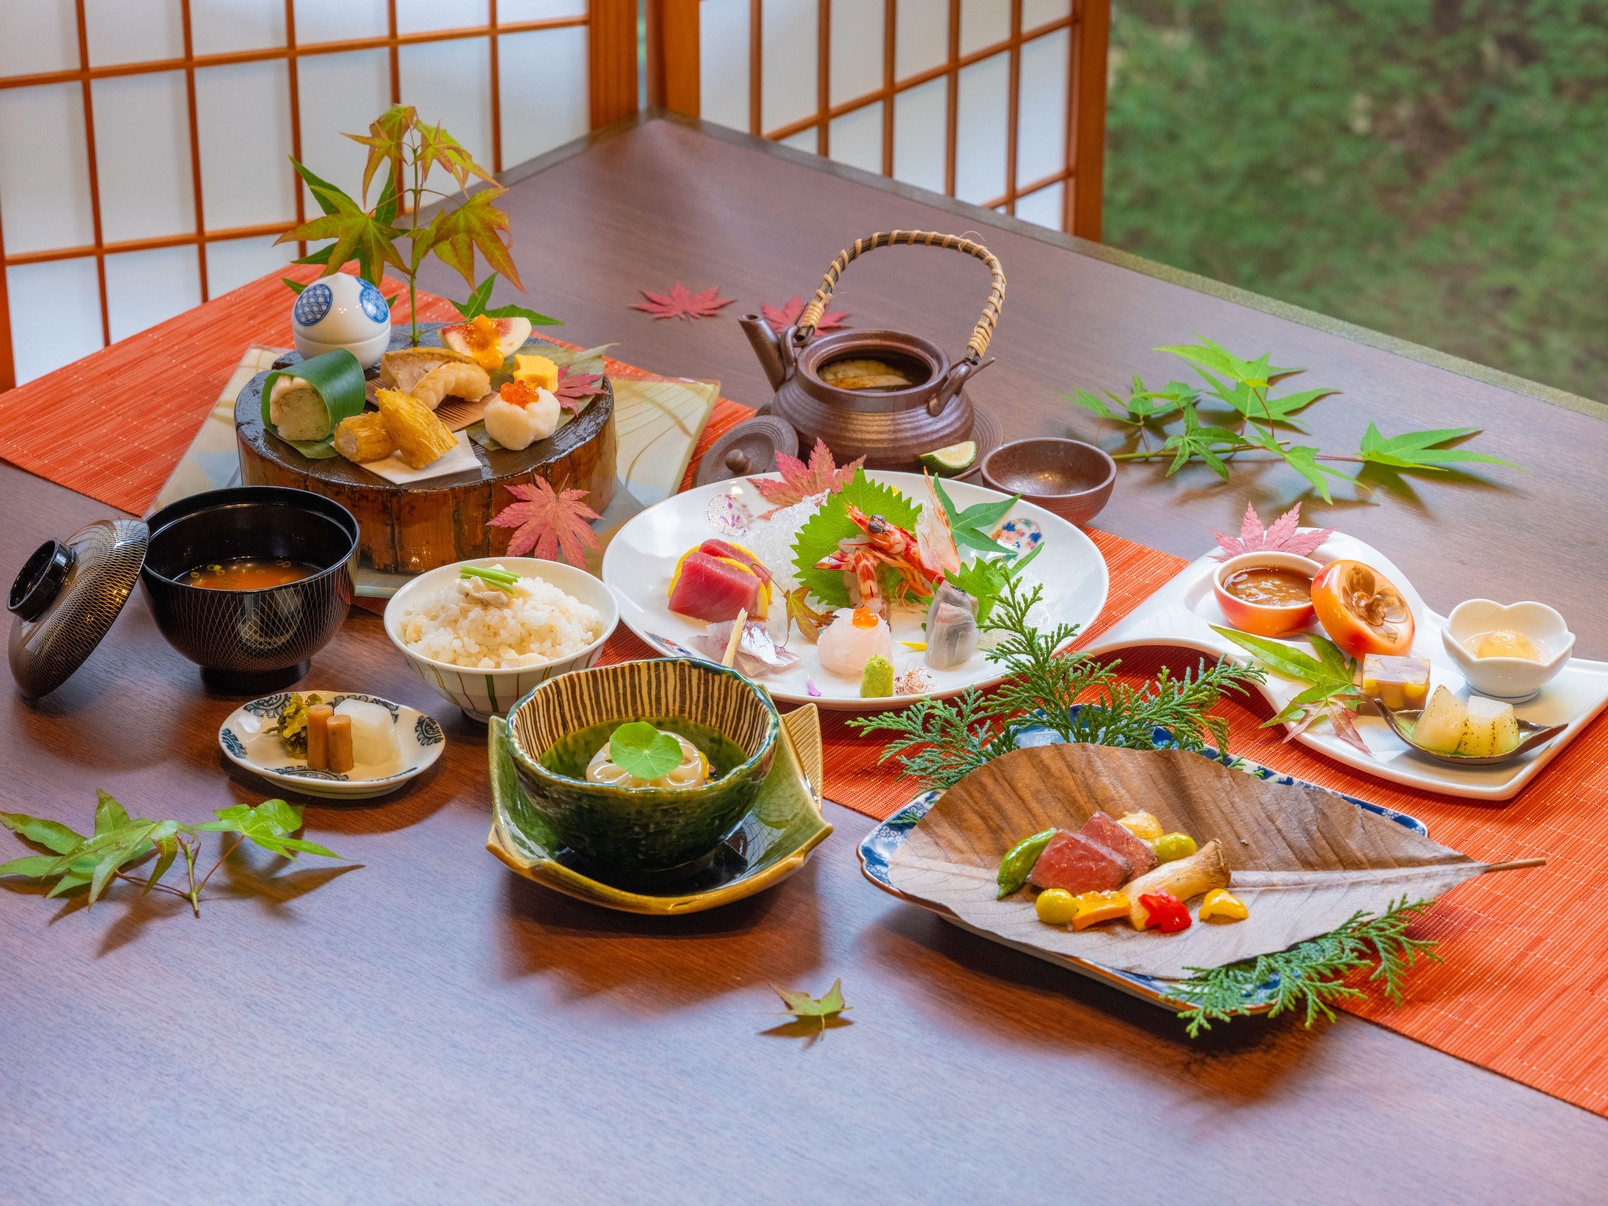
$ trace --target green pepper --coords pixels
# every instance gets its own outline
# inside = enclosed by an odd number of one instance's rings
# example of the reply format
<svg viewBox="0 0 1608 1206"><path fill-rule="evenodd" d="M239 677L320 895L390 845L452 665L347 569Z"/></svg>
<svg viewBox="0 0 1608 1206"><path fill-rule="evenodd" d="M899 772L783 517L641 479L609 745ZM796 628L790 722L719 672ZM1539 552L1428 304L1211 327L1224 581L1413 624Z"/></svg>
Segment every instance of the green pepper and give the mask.
<svg viewBox="0 0 1608 1206"><path fill-rule="evenodd" d="M1022 840L1009 850L1001 862L997 878L998 886L998 898L1002 899L1019 890L1027 881L1033 867L1046 846L1059 831L1052 828Z"/></svg>
<svg viewBox="0 0 1608 1206"><path fill-rule="evenodd" d="M1196 842L1190 835L1180 832L1175 832L1162 835L1151 844L1159 862L1166 863L1194 855L1197 850Z"/></svg>

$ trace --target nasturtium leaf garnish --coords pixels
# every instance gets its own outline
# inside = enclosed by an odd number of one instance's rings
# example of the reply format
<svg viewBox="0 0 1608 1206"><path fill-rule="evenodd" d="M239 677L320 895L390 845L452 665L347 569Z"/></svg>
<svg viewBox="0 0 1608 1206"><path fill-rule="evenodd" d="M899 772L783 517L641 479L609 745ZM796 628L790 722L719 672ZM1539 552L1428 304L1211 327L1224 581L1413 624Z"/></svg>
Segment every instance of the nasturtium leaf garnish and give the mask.
<svg viewBox="0 0 1608 1206"><path fill-rule="evenodd" d="M635 721L620 725L611 736L609 754L610 760L638 779L649 781L659 779L680 765L683 759L682 747L674 736L663 732L647 722Z"/></svg>

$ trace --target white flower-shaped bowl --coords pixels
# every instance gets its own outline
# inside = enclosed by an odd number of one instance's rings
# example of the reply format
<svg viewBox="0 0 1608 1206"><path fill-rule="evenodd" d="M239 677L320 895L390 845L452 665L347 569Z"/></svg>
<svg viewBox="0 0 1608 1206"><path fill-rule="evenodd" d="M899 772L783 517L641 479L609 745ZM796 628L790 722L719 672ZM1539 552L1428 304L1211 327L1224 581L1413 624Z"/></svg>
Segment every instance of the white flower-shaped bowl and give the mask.
<svg viewBox="0 0 1608 1206"><path fill-rule="evenodd" d="M504 556L473 559L446 565L417 576L394 595L383 613L386 633L420 678L462 709L472 719L485 723L491 716L504 714L522 697L544 681L575 670L587 669L596 663L604 645L619 623L619 608L610 587L587 572L562 563L543 559ZM402 640L403 619L423 601L458 580L461 565L486 568L498 565L522 576L542 579L599 611L603 622L602 634L588 646L570 655L537 665L504 669L483 669L459 666L426 657L415 652Z"/></svg>
<svg viewBox="0 0 1608 1206"><path fill-rule="evenodd" d="M1569 662L1576 639L1559 612L1543 603L1527 601L1504 605L1485 599L1467 600L1453 609L1442 632L1443 645L1473 689L1480 694L1519 703L1532 698ZM1476 657L1466 642L1472 637L1498 630L1511 630L1527 636L1541 655L1541 661L1506 657Z"/></svg>

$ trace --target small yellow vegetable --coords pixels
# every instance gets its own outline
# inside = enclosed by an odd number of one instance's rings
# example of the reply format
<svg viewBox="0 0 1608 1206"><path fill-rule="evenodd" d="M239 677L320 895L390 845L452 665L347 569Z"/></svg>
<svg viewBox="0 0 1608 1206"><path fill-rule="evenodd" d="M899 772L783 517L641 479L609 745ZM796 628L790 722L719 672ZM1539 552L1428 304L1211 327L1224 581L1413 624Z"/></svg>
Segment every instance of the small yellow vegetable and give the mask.
<svg viewBox="0 0 1608 1206"><path fill-rule="evenodd" d="M1239 899L1223 889L1212 889L1206 893L1198 913L1199 921L1231 922L1245 920L1248 916L1248 909Z"/></svg>
<svg viewBox="0 0 1608 1206"><path fill-rule="evenodd" d="M1039 921L1053 925L1064 925L1073 921L1078 910L1077 898L1064 889L1050 888L1040 893L1035 903L1035 907Z"/></svg>
<svg viewBox="0 0 1608 1206"><path fill-rule="evenodd" d="M1130 910L1129 898L1121 891L1094 891L1081 894L1075 898L1077 911L1071 922L1074 931L1079 931L1108 920L1126 917Z"/></svg>
<svg viewBox="0 0 1608 1206"><path fill-rule="evenodd" d="M1118 822L1137 837L1148 842L1155 842L1163 836L1163 828L1159 820L1147 811L1136 811L1123 816Z"/></svg>
<svg viewBox="0 0 1608 1206"><path fill-rule="evenodd" d="M1187 857L1196 853L1197 847L1195 840L1187 833L1175 832L1160 836L1152 842L1159 863L1166 863Z"/></svg>

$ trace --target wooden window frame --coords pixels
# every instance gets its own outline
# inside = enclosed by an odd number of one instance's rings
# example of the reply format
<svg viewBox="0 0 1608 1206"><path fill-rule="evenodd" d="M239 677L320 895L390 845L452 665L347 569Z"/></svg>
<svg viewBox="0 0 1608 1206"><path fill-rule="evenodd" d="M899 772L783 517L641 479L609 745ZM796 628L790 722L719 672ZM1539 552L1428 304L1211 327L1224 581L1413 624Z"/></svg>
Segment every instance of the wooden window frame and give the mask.
<svg viewBox="0 0 1608 1206"><path fill-rule="evenodd" d="M1006 192L984 205L1014 215L1018 199L1059 183L1064 185L1062 227L1077 237L1100 240L1110 0L1074 0L1068 16L1024 30L1021 0L1011 0L1010 31L1005 39L962 55L960 48L961 0L949 0L946 62L903 78L896 78L897 0L883 0L883 82L878 88L835 105L830 103L831 0L817 0L818 47L816 112L769 131L763 129L763 0L749 0L749 132L778 142L815 129L818 155L830 156L830 123L845 115L882 103L882 175L893 176L894 100L899 94L939 79L947 80L944 192L955 196L960 71L1001 54L1009 56ZM1022 47L1061 30L1069 30L1069 49L1065 155L1062 169L1019 186L1016 181ZM649 0L649 102L694 117L700 116L699 0Z"/></svg>
<svg viewBox="0 0 1608 1206"><path fill-rule="evenodd" d="M285 45L203 55L194 53L190 0L180 0L183 54L174 58L97 66L90 64L85 0L75 0L78 68L0 77L0 90L78 83L81 87L93 243L7 254L0 213L0 391L16 384L6 268L93 257L96 267L103 345L112 342L105 257L128 252L194 245L201 300L210 298L206 248L213 242L280 234L306 219L304 190L296 183L294 221L208 229L204 213L195 79L197 69L279 59L286 62L292 155L302 158L298 63L301 58L376 49L388 50L391 103L401 101L400 47L485 37L489 43L492 171L503 171L499 46L501 35L581 26L588 29L589 125L595 130L637 111L637 0L590 0L585 15L518 22L499 21L498 0L488 0L488 21L482 25L404 34L398 31L397 0L388 0L386 35L306 44L296 40L295 0L284 0ZM108 242L103 237L103 208L98 179L92 82L97 79L175 72L184 72L195 228L183 233Z"/></svg>

